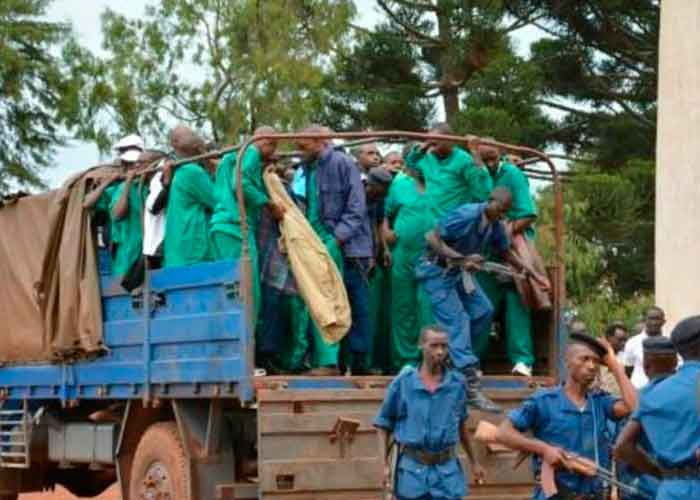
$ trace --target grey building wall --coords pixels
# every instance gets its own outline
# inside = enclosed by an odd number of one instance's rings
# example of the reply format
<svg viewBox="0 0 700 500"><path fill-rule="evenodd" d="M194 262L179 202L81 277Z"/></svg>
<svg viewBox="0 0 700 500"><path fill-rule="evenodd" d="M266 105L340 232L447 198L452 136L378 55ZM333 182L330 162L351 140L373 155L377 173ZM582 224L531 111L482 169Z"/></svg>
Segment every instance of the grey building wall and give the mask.
<svg viewBox="0 0 700 500"><path fill-rule="evenodd" d="M661 25L659 83L659 102L657 148L655 266L656 288L656 302L667 311L669 329L682 318L692 314L700 314L700 0L664 0L661 4Z"/></svg>

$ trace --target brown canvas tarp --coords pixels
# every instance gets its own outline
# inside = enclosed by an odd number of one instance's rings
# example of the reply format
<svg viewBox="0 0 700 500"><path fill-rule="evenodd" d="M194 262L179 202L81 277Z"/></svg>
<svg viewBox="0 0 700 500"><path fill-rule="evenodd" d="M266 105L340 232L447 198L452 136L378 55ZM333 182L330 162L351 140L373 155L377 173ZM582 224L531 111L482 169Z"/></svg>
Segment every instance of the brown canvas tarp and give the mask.
<svg viewBox="0 0 700 500"><path fill-rule="evenodd" d="M40 195L24 197L2 205L0 212L0 315L2 322L0 329L0 362L52 361L83 356L102 350L102 317L95 247L93 240L90 215L81 207L89 180L85 174L68 181L63 188ZM98 170L90 176L100 176Z"/></svg>

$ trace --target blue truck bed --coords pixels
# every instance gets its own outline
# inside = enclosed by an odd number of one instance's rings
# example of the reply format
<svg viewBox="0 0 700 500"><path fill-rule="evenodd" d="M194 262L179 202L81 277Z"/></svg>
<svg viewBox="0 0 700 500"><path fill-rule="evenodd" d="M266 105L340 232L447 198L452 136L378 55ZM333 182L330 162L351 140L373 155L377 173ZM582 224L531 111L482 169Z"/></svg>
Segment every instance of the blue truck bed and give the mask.
<svg viewBox="0 0 700 500"><path fill-rule="evenodd" d="M143 294L133 296L124 291L117 280L109 276L101 277L105 354L97 358L73 363L7 365L0 372L0 396L11 399L59 399L65 404L77 399L109 399L237 397L246 402L253 399L251 345L246 334L245 308L240 294L238 261L230 260L155 271L150 274L150 301Z"/></svg>

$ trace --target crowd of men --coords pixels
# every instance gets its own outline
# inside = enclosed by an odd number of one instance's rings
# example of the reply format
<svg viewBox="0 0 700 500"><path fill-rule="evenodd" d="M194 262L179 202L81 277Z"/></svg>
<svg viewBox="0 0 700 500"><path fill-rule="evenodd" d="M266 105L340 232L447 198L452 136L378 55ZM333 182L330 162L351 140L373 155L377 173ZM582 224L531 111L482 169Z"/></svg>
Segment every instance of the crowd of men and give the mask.
<svg viewBox="0 0 700 500"><path fill-rule="evenodd" d="M492 411L499 409L479 391L480 358L487 351L495 310L503 311L503 326L514 373L530 377L534 360L530 313L511 280L480 271L485 260L522 267L509 250L511 238L517 234L533 239L536 209L525 174L498 148L472 143L468 148L448 141L428 141L382 155L375 143L364 143L348 154L328 139L295 140L299 162L280 161L275 140L258 139L243 152L241 172L253 273L258 365L269 373L345 374L394 373L419 361L418 335L422 327L435 321L448 331L451 363L467 378L470 404ZM221 159L174 165L176 160L189 158L208 150L205 141L188 127L178 126L170 133L170 154L146 149L138 136L126 137L115 146L122 166L87 195L84 205L102 219L103 243L111 249L111 272L128 285L145 260L150 268L180 266L242 256L241 221L235 183L237 152L226 154ZM289 265L276 243L285 209L270 200L263 178L266 167L276 169L291 195L342 274L351 309L352 328L339 344L329 344L321 337L296 289ZM164 162L162 170L143 179L141 170L161 158ZM429 132L451 136L449 125L437 123ZM301 131L310 134L328 133L325 127L312 125ZM275 132L269 126L255 130L255 137Z"/></svg>

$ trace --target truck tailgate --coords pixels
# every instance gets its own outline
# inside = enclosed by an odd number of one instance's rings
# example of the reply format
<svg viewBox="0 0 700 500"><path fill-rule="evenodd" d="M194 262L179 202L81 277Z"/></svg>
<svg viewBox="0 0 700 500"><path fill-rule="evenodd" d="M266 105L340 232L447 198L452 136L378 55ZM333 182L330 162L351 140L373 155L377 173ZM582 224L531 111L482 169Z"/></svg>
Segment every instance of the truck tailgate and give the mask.
<svg viewBox="0 0 700 500"><path fill-rule="evenodd" d="M257 384L258 414L258 455L261 498L265 500L337 500L381 499L382 462L379 455L376 432L372 423L384 395L384 388L390 379L344 378L327 380L299 377L270 378L266 377ZM519 457L516 453L475 443L475 450L488 475L486 485L470 485L470 499L485 500L527 500L531 497L533 481L527 462L514 469ZM527 387L513 388L511 384L497 384L500 388L489 390L488 394L505 408L512 408L521 403L534 389ZM504 417L471 411L469 423L472 432L481 418L497 423ZM349 435L332 435L340 423L349 423ZM460 453L460 457L466 466L464 455Z"/></svg>

